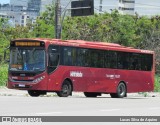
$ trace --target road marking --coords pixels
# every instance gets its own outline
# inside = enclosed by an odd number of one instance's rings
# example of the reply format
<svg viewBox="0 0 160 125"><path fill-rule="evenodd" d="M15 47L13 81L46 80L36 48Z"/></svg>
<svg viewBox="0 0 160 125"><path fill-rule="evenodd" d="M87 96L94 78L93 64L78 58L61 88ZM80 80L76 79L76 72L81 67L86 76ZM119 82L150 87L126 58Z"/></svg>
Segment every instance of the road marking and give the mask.
<svg viewBox="0 0 160 125"><path fill-rule="evenodd" d="M57 114L61 114L63 112L45 112L43 113L35 113L38 115L44 115Z"/></svg>
<svg viewBox="0 0 160 125"><path fill-rule="evenodd" d="M121 109L104 109L99 111L106 112L113 111L117 111Z"/></svg>
<svg viewBox="0 0 160 125"><path fill-rule="evenodd" d="M152 110L155 110L160 109L160 107L152 107L148 109Z"/></svg>

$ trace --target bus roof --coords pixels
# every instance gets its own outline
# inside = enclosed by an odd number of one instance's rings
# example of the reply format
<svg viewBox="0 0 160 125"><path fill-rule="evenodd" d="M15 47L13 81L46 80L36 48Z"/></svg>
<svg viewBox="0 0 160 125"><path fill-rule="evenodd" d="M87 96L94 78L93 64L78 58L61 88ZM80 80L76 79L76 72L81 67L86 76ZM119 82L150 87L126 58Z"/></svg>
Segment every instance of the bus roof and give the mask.
<svg viewBox="0 0 160 125"><path fill-rule="evenodd" d="M16 41L41 41L45 42L46 45L55 44L67 46L74 46L86 48L100 49L109 50L121 51L130 52L145 53L155 54L154 53L154 51L146 50L136 49L132 47L128 47L120 45L121 44L112 43L102 42L96 41L92 41L76 40L65 40L57 39L41 38L36 38L30 39L32 38L28 38L24 39L16 39L12 41Z"/></svg>

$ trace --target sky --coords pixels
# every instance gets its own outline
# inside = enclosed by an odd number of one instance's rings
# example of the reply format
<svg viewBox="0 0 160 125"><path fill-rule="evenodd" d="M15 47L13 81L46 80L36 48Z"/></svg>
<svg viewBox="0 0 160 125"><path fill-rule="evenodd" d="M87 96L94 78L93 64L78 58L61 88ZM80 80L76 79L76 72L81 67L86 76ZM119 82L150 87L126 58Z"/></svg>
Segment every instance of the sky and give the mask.
<svg viewBox="0 0 160 125"><path fill-rule="evenodd" d="M10 0L0 0L0 4L5 4L10 2Z"/></svg>
<svg viewBox="0 0 160 125"><path fill-rule="evenodd" d="M160 0L135 0L135 12L138 12L138 14L143 15L160 15ZM112 8L113 9L117 8L118 4L118 0L103 0L103 5L102 3L103 9L101 10L105 11L110 12ZM100 0L94 0L95 4L95 11L96 11L100 12L99 11ZM0 4L10 3L9 2L11 1L9 0L0 0ZM63 2L66 1L66 5L68 3L67 1L69 1L71 0L66 0L61 0L62 3L65 3Z"/></svg>

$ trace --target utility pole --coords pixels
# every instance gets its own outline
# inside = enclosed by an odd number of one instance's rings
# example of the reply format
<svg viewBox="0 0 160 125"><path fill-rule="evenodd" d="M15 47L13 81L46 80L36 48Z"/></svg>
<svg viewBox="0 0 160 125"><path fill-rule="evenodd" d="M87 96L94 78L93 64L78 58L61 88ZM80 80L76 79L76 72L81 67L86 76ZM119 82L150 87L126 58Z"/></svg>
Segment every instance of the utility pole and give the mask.
<svg viewBox="0 0 160 125"><path fill-rule="evenodd" d="M99 13L103 12L102 11L102 6L103 0L100 0Z"/></svg>
<svg viewBox="0 0 160 125"><path fill-rule="evenodd" d="M61 9L60 0L56 0L55 5L55 38L57 39L61 39Z"/></svg>

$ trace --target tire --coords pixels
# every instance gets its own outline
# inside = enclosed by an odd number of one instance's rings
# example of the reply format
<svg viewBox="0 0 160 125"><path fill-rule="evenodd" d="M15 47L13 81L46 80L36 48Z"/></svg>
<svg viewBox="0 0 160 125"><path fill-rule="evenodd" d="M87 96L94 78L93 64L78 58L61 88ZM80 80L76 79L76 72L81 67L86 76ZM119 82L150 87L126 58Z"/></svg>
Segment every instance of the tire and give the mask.
<svg viewBox="0 0 160 125"><path fill-rule="evenodd" d="M84 92L84 95L87 97L98 97L96 96L101 95L101 93L88 92Z"/></svg>
<svg viewBox="0 0 160 125"><path fill-rule="evenodd" d="M120 82L117 88L117 93L110 93L111 97L114 98L122 98L126 96L127 95L127 91L126 86L122 81L121 84Z"/></svg>
<svg viewBox="0 0 160 125"><path fill-rule="evenodd" d="M70 82L67 80L65 80L62 85L61 91L58 91L57 94L59 97L69 97L67 96L71 95L72 91L72 87Z"/></svg>
<svg viewBox="0 0 160 125"><path fill-rule="evenodd" d="M33 97L37 97L41 95L40 91L30 90L28 90L28 94Z"/></svg>

